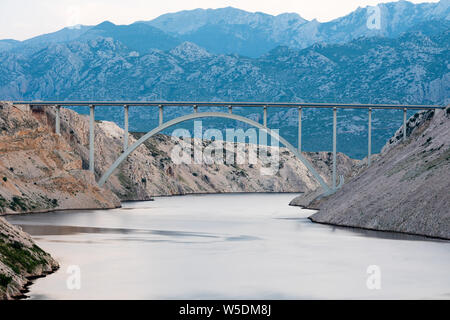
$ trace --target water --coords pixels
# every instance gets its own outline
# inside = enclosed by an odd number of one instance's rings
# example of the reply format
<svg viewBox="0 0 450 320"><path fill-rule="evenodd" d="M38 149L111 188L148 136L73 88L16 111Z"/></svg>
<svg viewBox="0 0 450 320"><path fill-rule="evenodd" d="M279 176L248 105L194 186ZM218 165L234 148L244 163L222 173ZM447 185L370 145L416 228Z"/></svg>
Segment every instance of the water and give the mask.
<svg viewBox="0 0 450 320"><path fill-rule="evenodd" d="M103 211L80 211L11 216L7 219L32 234L40 246L52 254L61 264L60 270L46 278L38 279L30 288L30 299L293 299L338 298L401 299L426 298L450 299L450 242L429 240L425 238L326 226L312 223L307 218L313 211L288 206L293 194L229 194L156 198L153 202L126 203L122 209ZM81 273L81 290L69 290L67 286L68 267L72 265L80 266ZM369 276L367 269L369 265L377 265L381 272L381 290L369 290L366 283Z"/></svg>

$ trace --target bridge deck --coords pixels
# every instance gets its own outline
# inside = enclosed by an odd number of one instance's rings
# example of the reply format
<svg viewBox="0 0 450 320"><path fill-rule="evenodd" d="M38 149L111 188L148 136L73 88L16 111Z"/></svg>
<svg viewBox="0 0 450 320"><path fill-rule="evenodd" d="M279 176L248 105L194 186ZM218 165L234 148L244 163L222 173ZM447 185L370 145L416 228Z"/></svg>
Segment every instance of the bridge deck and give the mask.
<svg viewBox="0 0 450 320"><path fill-rule="evenodd" d="M415 110L438 109L443 109L443 106L435 105L417 105L395 104L358 104L354 103L350 104L328 103L292 103L270 102L207 102L185 101L176 101L172 102L164 101L155 101L151 102L137 101L16 101L12 103L18 105L55 106L117 106L140 106L157 107L161 106L166 107L190 107L194 106L201 107L261 107L294 108L327 108L350 109L408 109Z"/></svg>

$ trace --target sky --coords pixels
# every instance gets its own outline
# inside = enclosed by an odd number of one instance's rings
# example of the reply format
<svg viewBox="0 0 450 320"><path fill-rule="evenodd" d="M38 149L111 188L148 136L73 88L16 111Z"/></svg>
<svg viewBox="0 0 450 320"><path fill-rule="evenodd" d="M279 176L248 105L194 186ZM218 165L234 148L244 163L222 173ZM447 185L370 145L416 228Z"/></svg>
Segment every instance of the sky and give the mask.
<svg viewBox="0 0 450 320"><path fill-rule="evenodd" d="M141 20L151 20L162 14L166 13L199 8L220 8L230 6L252 12L258 11L274 15L287 12L294 12L308 20L316 19L322 22L328 21L345 15L360 7L364 7L384 2L394 2L379 0L166 0L162 1L148 0L6 0L0 0L0 39L9 39L24 40L41 34L53 32L69 26L80 24L87 25L95 25L106 20L110 21L116 24L128 24ZM409 0L414 3L427 2L438 2L438 0Z"/></svg>

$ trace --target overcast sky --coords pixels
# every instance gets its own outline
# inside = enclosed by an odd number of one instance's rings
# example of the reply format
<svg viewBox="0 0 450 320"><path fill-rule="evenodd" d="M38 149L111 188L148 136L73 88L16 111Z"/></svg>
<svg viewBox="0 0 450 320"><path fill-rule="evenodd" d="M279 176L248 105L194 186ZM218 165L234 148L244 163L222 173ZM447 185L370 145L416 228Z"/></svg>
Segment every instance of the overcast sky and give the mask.
<svg viewBox="0 0 450 320"><path fill-rule="evenodd" d="M162 0L35 0L0 0L0 39L10 38L19 40L23 40L38 35L56 31L64 27L77 24L92 25L108 20L116 24L128 24L140 20L150 20L165 13L198 8L218 8L230 6L253 12L258 11L276 15L285 12L296 12L304 18L310 20L315 18L322 22L331 20L349 13L357 8L389 1L377 0ZM424 2L438 2L438 0L411 0L415 3Z"/></svg>

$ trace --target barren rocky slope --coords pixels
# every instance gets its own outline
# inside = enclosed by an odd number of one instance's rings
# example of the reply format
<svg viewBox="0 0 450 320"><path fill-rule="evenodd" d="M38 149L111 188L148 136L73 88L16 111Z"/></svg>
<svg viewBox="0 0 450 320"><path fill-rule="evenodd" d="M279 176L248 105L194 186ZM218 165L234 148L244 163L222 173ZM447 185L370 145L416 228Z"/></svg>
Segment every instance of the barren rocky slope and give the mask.
<svg viewBox="0 0 450 320"><path fill-rule="evenodd" d="M3 102L0 106L0 213L32 212L47 211L57 209L64 209L111 208L120 206L120 201L113 193L107 190L103 190L96 186L93 175L82 169L82 161L73 151L72 147L62 138L53 133L52 127L48 125L46 115L39 112L32 112L29 107L14 107Z"/></svg>
<svg viewBox="0 0 450 320"><path fill-rule="evenodd" d="M449 198L450 182L450 106L444 110L430 111L418 113L408 120L407 131L408 138L406 142L402 141L403 132L400 128L386 145L371 167L365 170L345 185L335 194L327 198L314 202L310 206L321 210L310 217L312 221L323 223L388 231L394 231L450 239L450 202ZM293 200L292 204L299 204L301 199Z"/></svg>

